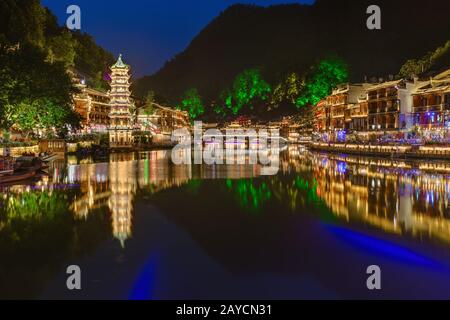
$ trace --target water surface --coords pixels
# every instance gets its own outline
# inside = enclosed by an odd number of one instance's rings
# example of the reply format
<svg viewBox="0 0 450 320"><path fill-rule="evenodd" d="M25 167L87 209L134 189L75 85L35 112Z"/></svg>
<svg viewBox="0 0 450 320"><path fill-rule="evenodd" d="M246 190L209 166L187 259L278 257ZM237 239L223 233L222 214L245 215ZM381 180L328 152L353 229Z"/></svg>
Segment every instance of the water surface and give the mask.
<svg viewBox="0 0 450 320"><path fill-rule="evenodd" d="M53 163L48 177L21 185L1 188L0 213L0 298L52 298L75 299L85 298L136 299L227 299L446 298L450 298L450 171L445 163L395 161L313 153L292 147L281 154L280 170L276 176L262 176L258 165L171 165L170 150L111 155L106 159L78 159L73 157ZM82 272L82 291L73 292L66 289L66 267L73 264L80 265ZM366 268L371 265L380 265L382 272L382 291L369 291L366 286Z"/></svg>

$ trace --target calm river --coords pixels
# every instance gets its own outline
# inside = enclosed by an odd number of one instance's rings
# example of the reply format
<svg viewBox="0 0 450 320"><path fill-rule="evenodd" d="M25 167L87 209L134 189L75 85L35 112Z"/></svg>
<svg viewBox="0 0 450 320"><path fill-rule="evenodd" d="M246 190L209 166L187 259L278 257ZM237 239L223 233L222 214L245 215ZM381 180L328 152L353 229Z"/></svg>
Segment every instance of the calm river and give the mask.
<svg viewBox="0 0 450 320"><path fill-rule="evenodd" d="M391 160L313 153L292 146L281 154L280 169L276 176L260 176L260 167L249 165L172 165L169 150L111 155L106 159L78 159L73 157L52 163L48 177L22 185L0 187L0 298L125 299L242 299L450 298L450 168L444 164L428 162L399 162ZM69 291L66 286L68 265L78 265L81 269L82 291ZM367 290L367 268L372 265L381 267L381 291Z"/></svg>

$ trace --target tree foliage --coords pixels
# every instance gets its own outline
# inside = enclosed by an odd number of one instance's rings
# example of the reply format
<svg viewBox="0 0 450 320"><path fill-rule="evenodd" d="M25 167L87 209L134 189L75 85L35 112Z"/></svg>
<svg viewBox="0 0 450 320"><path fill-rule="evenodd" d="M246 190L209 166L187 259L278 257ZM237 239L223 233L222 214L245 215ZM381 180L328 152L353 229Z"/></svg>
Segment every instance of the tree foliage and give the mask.
<svg viewBox="0 0 450 320"><path fill-rule="evenodd" d="M415 76L418 76L428 71L441 59L446 56L450 56L450 39L442 46L433 51L428 53L423 57L419 59L413 59L407 60L400 70L398 77L403 78L411 78Z"/></svg>
<svg viewBox="0 0 450 320"><path fill-rule="evenodd" d="M145 99L145 104L143 108L144 112L147 116L153 114L155 110L154 109L155 98L155 94L154 92L150 90L147 94L146 98Z"/></svg>
<svg viewBox="0 0 450 320"><path fill-rule="evenodd" d="M348 81L348 68L346 64L343 60L336 58L329 58L321 61L313 67L309 77L307 79L306 84L296 102L297 107L302 107L308 105L315 105L322 99L331 93L332 89L341 83Z"/></svg>
<svg viewBox="0 0 450 320"><path fill-rule="evenodd" d="M87 75L88 85L99 90L107 90L109 86L104 76L108 69L115 61L113 56L95 43L95 40L90 35L77 32L73 32L72 36L76 41L74 46L76 53L75 59L74 60L76 69Z"/></svg>
<svg viewBox="0 0 450 320"><path fill-rule="evenodd" d="M302 90L304 86L304 80L300 78L299 74L292 72L284 79L277 85L273 91L271 99L271 105L276 107L283 103L288 103L294 105Z"/></svg>
<svg viewBox="0 0 450 320"><path fill-rule="evenodd" d="M134 81L134 93L143 98L150 87L170 100L178 99L187 88L197 87L206 105L218 104L217 98L222 90L231 84L237 73L250 66L262 66L264 70L264 79L275 88L281 77L295 70L301 77L307 73L318 57L330 54L337 54L351 66L350 81L361 82L365 78L380 77L398 73L398 69L407 57L420 57L423 53L433 49L450 39L450 29L448 23L448 0L433 0L429 6L418 0L379 0L375 2L383 9L383 21L392 24L393 32L368 32L366 27L356 27L366 23L363 15L371 3L367 0L317 0L311 5L294 4L269 6L235 5L225 10L196 36L185 50L172 58L157 73ZM418 46L417 39L423 39ZM428 20L422 17L433 17Z"/></svg>
<svg viewBox="0 0 450 320"><path fill-rule="evenodd" d="M191 88L185 92L182 98L182 100L179 106L178 105L178 109L185 111L187 111L192 119L197 119L202 115L204 114L205 110L202 100L196 88Z"/></svg>
<svg viewBox="0 0 450 320"><path fill-rule="evenodd" d="M66 70L73 68L85 76L89 86L99 89L107 89L108 85L103 76L108 66L114 62L113 56L97 45L90 35L70 31L58 25L56 17L46 8L42 6L39 0L1 0L0 5L0 127L6 129L13 128L26 133L37 132L57 132L63 135L69 127L79 127L80 116L72 110L72 100L73 86Z"/></svg>
<svg viewBox="0 0 450 320"><path fill-rule="evenodd" d="M48 59L51 63L56 62L62 62L66 68L74 67L75 61L76 52L75 50L76 42L69 31L64 31L58 35L53 37L48 40Z"/></svg>
<svg viewBox="0 0 450 320"><path fill-rule="evenodd" d="M32 45L24 45L20 48L12 50L5 47L0 47L0 126L5 129L13 127L26 133L42 131L56 130L62 132L67 126L78 127L80 118L72 109L72 97L73 89L71 81L62 62L49 63L46 59L46 53Z"/></svg>
<svg viewBox="0 0 450 320"><path fill-rule="evenodd" d="M232 88L223 91L220 98L226 111L216 107L216 113L221 111L224 112L229 111L231 114L236 115L240 113L245 108L248 110L254 110L255 103L259 101L264 101L268 98L271 91L270 85L264 81L258 69L247 69L236 76Z"/></svg>
<svg viewBox="0 0 450 320"><path fill-rule="evenodd" d="M2 38L12 44L27 42L39 47L44 47L46 42L45 33L48 21L50 22L48 18L48 11L42 7L39 0L29 0L25 1L15 0L2 0L0 3L0 34L4 36Z"/></svg>
<svg viewBox="0 0 450 320"><path fill-rule="evenodd" d="M41 5L39 0L2 0L0 3L0 44L10 46L30 44L42 50L46 55L49 62L63 62L66 68L73 67L86 76L89 85L98 89L108 89L107 82L103 80L103 76L107 69L114 61L114 57L96 44L94 40L90 35L78 32L73 32L64 27L58 25L56 17L46 8Z"/></svg>

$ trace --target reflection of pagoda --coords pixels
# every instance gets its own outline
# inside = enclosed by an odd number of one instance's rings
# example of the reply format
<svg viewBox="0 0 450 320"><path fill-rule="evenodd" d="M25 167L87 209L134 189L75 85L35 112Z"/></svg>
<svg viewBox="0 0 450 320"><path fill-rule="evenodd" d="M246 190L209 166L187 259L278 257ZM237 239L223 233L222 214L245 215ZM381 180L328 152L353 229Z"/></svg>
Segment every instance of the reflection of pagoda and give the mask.
<svg viewBox="0 0 450 320"><path fill-rule="evenodd" d="M120 241L122 246L124 246L124 242L131 236L133 202L137 184L135 162L132 155L124 154L111 154L109 167L110 187L111 193L109 201L109 205L112 216L113 235Z"/></svg>
<svg viewBox="0 0 450 320"><path fill-rule="evenodd" d="M109 116L110 118L110 128L109 126L110 134L110 147L117 148L131 147L132 143L132 116L130 111L132 104L130 97L131 93L129 89L130 83L129 66L122 61L122 55L120 55L117 61L111 68L111 79L110 104L111 108Z"/></svg>

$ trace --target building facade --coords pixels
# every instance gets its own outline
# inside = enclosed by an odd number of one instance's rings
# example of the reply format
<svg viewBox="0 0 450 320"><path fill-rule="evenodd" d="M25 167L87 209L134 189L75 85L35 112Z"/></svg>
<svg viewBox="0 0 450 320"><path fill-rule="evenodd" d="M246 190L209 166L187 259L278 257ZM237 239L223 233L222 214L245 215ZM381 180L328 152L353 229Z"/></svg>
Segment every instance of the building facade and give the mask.
<svg viewBox="0 0 450 320"><path fill-rule="evenodd" d="M329 127L329 121L330 117L328 115L329 111L328 113L329 108L327 108L327 100L323 98L314 108L314 131L320 133L322 133L328 131Z"/></svg>
<svg viewBox="0 0 450 320"><path fill-rule="evenodd" d="M72 96L73 100L73 108L81 117L82 133L93 133L97 132L102 133L106 133L109 125L110 101L109 93L91 88L86 84L86 76L74 69L69 69L68 72L71 77L73 85L78 91Z"/></svg>
<svg viewBox="0 0 450 320"><path fill-rule="evenodd" d="M137 114L137 123L139 130L144 131L148 131L165 134L170 134L174 130L182 128L190 128L190 118L188 112L175 109L163 106L156 103L152 103L151 110L147 110L143 108L138 109Z"/></svg>
<svg viewBox="0 0 450 320"><path fill-rule="evenodd" d="M111 68L111 72L110 109L109 117L110 121L109 128L109 135L110 147L115 148L124 148L131 147L133 143L133 120L131 110L133 106L131 98L131 93L129 89L130 85L130 75L129 73L130 67L122 61L122 55L120 55L117 61Z"/></svg>
<svg viewBox="0 0 450 320"><path fill-rule="evenodd" d="M333 142L345 142L348 134L354 134L365 140L373 140L385 135L402 139L407 138L415 130L419 132L421 136L439 136L443 139L449 139L450 121L450 69L426 81L422 81L416 78L413 82L402 79L374 84L347 84L339 86L333 90L331 94L317 104L314 108L314 131L321 134L321 139Z"/></svg>
<svg viewBox="0 0 450 320"><path fill-rule="evenodd" d="M431 132L447 132L450 128L450 70L447 71L440 74L421 85L413 94L413 111L414 123L418 128L419 130Z"/></svg>
<svg viewBox="0 0 450 320"><path fill-rule="evenodd" d="M367 128L367 104L365 101L369 84L344 84L339 86L333 90L331 95L319 102L315 109L315 127L319 132L328 134L328 141L344 141L347 134L356 131L365 131Z"/></svg>
<svg viewBox="0 0 450 320"><path fill-rule="evenodd" d="M83 131L88 133L97 132L107 132L109 124L110 102L109 94L93 89L89 88L84 84L80 84L76 86L80 92L74 95L73 99L74 101L74 110L81 115Z"/></svg>
<svg viewBox="0 0 450 320"><path fill-rule="evenodd" d="M367 98L369 111L368 112L368 127L369 131L377 133L396 133L407 130L413 125L412 112L412 95L419 82L408 82L402 79L400 80L385 82L372 86L368 89Z"/></svg>

